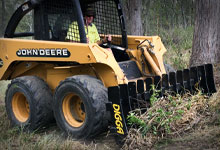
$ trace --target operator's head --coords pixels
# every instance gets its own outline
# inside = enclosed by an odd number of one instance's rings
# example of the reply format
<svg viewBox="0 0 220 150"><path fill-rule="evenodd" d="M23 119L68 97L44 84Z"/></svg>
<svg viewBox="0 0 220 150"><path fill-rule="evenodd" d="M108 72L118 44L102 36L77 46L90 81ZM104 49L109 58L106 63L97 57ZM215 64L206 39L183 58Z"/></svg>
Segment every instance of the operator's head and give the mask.
<svg viewBox="0 0 220 150"><path fill-rule="evenodd" d="M91 24L93 22L93 18L94 20L96 13L95 15L95 10L90 6L89 6L83 11L83 15L87 24Z"/></svg>

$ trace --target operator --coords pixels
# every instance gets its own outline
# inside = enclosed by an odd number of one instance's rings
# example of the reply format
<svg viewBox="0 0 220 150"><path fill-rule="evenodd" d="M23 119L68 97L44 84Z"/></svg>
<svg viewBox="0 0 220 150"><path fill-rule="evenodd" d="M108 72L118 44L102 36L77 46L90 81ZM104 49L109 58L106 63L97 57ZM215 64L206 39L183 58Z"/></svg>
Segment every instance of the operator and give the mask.
<svg viewBox="0 0 220 150"><path fill-rule="evenodd" d="M83 12L84 20L85 30L87 39L87 43L97 43L99 45L109 42L111 42L112 38L110 35L105 36L104 39L100 40L100 35L99 37L98 31L93 21L95 17L95 12L93 8L91 7L87 7L87 9ZM70 41L71 42L79 42L80 40L78 25L76 21L74 21L70 26L68 30L66 40Z"/></svg>

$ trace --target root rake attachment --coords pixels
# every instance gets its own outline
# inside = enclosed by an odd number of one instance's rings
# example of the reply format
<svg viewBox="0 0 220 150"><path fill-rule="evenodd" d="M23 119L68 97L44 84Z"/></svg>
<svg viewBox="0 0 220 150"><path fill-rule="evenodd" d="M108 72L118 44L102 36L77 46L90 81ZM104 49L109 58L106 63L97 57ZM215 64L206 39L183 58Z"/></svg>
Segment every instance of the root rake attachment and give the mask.
<svg viewBox="0 0 220 150"><path fill-rule="evenodd" d="M175 72L171 72L168 74L163 74L162 77L158 76L149 77L144 80L137 80L137 82L130 82L127 84L123 84L118 86L110 87L108 89L108 93L109 103L107 103L107 108L111 113L112 123L111 132L116 134L116 140L122 139L126 136L128 132L127 117L130 111L140 108L143 108L142 101L145 105L145 111L150 103L150 99L153 93L152 86L157 90L160 97L165 96L165 93L174 94L182 94L187 93L196 94L200 89L204 93L210 95L216 92L216 88L215 86L213 72L213 68L212 64L200 65L202 66L193 67L189 69L179 70Z"/></svg>

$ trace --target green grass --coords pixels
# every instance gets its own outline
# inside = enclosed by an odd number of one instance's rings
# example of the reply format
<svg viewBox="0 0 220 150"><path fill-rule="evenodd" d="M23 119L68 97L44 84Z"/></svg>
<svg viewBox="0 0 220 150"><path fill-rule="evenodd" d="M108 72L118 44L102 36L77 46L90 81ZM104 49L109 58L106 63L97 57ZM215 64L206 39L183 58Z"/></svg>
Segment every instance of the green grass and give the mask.
<svg viewBox="0 0 220 150"><path fill-rule="evenodd" d="M4 100L5 94L7 87L10 82L11 81L0 81L0 106L2 102L3 104Z"/></svg>
<svg viewBox="0 0 220 150"><path fill-rule="evenodd" d="M177 27L175 28L167 30L161 29L160 30L159 35L161 38L167 50L167 52L164 56L164 59L166 63L171 65L172 66L176 69L181 69L188 68L189 66L189 61L192 49L193 31L193 27L181 28L183 27Z"/></svg>

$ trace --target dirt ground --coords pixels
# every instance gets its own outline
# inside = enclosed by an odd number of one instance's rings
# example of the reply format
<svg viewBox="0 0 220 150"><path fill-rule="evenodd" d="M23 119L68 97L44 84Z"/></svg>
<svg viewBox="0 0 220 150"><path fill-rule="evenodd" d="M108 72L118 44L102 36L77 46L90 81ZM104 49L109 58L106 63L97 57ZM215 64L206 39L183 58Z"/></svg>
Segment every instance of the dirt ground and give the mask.
<svg viewBox="0 0 220 150"><path fill-rule="evenodd" d="M215 150L219 150L220 148L220 127L219 125L217 126L208 126L204 129L197 129L190 133L187 133L176 139L168 140L170 139L161 141L155 147L155 149L174 150L178 149L197 150L211 150L209 149Z"/></svg>

